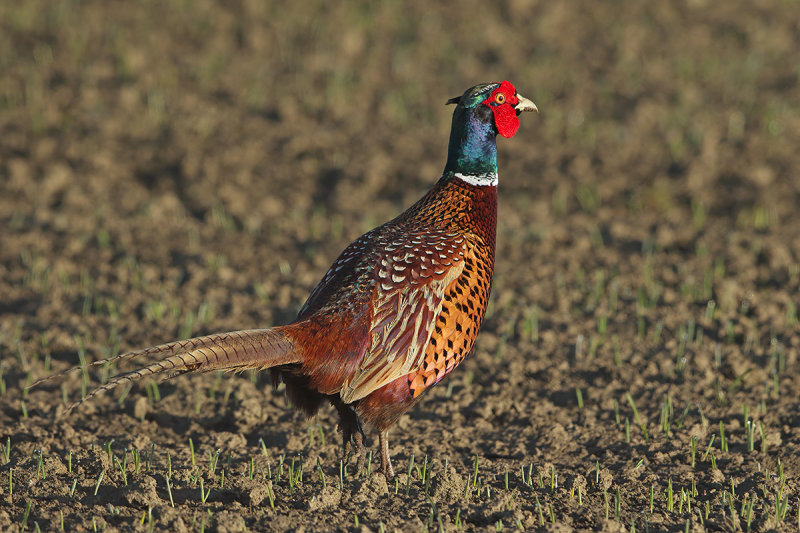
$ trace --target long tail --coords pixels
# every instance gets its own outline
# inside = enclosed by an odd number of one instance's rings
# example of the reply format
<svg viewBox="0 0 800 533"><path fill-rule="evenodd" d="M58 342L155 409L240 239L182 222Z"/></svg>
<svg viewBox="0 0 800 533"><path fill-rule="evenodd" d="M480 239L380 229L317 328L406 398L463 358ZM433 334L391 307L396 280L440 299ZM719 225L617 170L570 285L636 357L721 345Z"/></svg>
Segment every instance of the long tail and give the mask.
<svg viewBox="0 0 800 533"><path fill-rule="evenodd" d="M240 371L250 369L265 369L279 365L302 362L302 358L293 341L286 333L287 325L273 328L237 331L212 335L168 343L138 351L118 355L107 359L96 361L86 366L96 366L115 361L125 361L145 356L162 355L168 356L141 368L115 376L109 381L93 390L85 397L69 406L65 413L69 412L77 406L99 394L114 388L123 383L133 382L148 376L163 373L170 373L169 378L189 372L205 372L217 370L230 371ZM81 368L74 367L67 370L39 380L30 385L31 388L57 377L62 376Z"/></svg>

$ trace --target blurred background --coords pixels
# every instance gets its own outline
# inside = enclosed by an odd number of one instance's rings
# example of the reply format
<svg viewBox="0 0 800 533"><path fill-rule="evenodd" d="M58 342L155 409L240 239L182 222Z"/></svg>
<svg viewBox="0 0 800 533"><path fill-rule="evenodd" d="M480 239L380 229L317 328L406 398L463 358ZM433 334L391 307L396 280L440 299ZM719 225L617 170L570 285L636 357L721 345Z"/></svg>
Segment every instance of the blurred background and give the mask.
<svg viewBox="0 0 800 533"><path fill-rule="evenodd" d="M444 165L451 113L443 102L476 83L506 79L540 106L539 116L526 116L517 138L500 141L501 200L499 251L510 258L497 264L500 279L545 253L575 257L571 244L610 254L729 246L733 227L780 234L767 253L785 273L798 261L797 209L800 199L797 147L800 136L800 10L796 1L751 2L534 2L316 2L287 5L281 2L162 2L40 1L0 3L0 204L6 291L17 291L25 276L83 277L113 286L133 262L179 269L180 285L194 282L206 265L219 263L236 289L252 293L254 284L273 305L248 308L259 322L289 319L332 259L353 238L407 207L437 179ZM203 286L216 306L231 306L227 298ZM135 310L169 288L158 286L145 300L126 307ZM625 271L618 255L600 265ZM521 290L527 305L540 295ZM224 325L243 326L235 317ZM230 262L238 254L248 263Z"/></svg>
<svg viewBox="0 0 800 533"><path fill-rule="evenodd" d="M796 0L739 1L538 1L196 1L0 0L0 355L0 426L24 433L37 426L28 448L39 447L61 398L57 385L18 402L25 381L73 365L79 352L91 359L180 337L288 322L346 243L409 206L437 180L444 166L452 110L444 102L478 83L508 79L541 110L523 117L515 139L498 139L500 175L497 264L492 304L475 354L417 409L397 427L397 461L407 465L409 451L450 453L453 464L485 449L520 461L551 460L568 471L601 459L624 472L632 450L618 447L613 458L590 455L621 436L619 412L613 425L610 405L627 407L623 391L636 398L644 417L656 420L668 394L705 408L705 417L736 418L741 404L770 406L759 413L787 448L800 442L797 425L800 269L800 6ZM75 418L76 442L130 431L186 446L168 422L155 429L138 425L139 412L119 420ZM242 379L235 382L265 413L231 416L225 421L256 447L267 416L283 416L264 379L256 392ZM192 396L219 382L210 377L164 385L164 402L186 423L196 418ZM62 393L74 399L81 384L74 375ZM575 389L582 391L587 407L575 415ZM276 455L297 444L290 439L270 448ZM497 419L516 436L511 440L495 431ZM226 412L211 393L209 413ZM761 475L751 460L740 477ZM109 398L98 402L101 409L122 410ZM506 464L481 462L500 476ZM646 487L632 475L625 491ZM549 434L551 420L561 421L561 433ZM207 423L194 433L215 438ZM303 433L289 423L273 431ZM662 452L657 443L636 453Z"/></svg>

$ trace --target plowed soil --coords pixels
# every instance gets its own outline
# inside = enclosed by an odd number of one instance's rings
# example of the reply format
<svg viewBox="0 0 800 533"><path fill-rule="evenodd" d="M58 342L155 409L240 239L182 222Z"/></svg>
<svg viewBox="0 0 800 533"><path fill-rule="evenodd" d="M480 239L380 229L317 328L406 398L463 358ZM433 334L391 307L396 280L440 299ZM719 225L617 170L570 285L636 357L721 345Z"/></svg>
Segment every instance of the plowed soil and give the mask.
<svg viewBox="0 0 800 533"><path fill-rule="evenodd" d="M569 530L638 531L798 530L800 523L800 11L796 2L452 2L117 2L36 1L0 4L0 531L423 531ZM192 375L101 396L65 416L65 406L125 366L78 372L26 392L29 382L86 361L179 338L287 323L344 246L370 228L400 213L437 180L445 160L451 110L443 102L478 82L508 79L542 111L525 117L516 138L499 140L500 176L497 262L492 300L475 353L396 425L390 437L397 477L387 485L374 458L367 473L342 464L335 414L327 409L310 421L295 413L265 375Z"/></svg>

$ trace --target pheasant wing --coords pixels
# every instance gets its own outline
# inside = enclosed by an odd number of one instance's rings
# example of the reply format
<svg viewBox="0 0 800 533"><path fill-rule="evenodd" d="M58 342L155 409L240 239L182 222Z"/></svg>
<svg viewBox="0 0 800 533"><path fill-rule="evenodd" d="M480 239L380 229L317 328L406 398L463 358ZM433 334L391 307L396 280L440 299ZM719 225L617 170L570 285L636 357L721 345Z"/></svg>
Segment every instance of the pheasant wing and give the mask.
<svg viewBox="0 0 800 533"><path fill-rule="evenodd" d="M403 244L388 244L378 266L375 270L376 282L371 300L372 308L367 349L363 360L354 376L343 384L340 394L344 403L350 403L366 396L375 390L409 373L422 364L426 348L436 324L448 287L464 270L464 239L459 235L408 235Z"/></svg>

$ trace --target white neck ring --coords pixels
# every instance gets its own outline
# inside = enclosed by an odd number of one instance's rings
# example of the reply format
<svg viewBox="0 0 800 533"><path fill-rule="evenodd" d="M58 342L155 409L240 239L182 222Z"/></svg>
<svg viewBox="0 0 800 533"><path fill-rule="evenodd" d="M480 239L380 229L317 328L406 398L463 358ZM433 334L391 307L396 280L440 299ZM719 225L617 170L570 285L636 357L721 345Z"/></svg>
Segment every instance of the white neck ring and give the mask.
<svg viewBox="0 0 800 533"><path fill-rule="evenodd" d="M490 173L475 175L464 174L456 172L453 176L473 186L497 186L498 182L498 173Z"/></svg>

